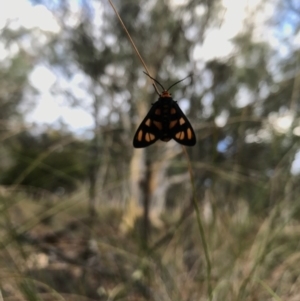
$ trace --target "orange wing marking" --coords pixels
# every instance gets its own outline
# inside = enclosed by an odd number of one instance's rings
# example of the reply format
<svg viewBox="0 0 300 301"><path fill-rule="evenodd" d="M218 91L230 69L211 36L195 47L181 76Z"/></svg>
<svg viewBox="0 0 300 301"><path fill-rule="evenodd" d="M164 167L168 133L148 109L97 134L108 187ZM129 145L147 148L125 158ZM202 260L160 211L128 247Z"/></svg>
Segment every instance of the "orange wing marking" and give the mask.
<svg viewBox="0 0 300 301"><path fill-rule="evenodd" d="M137 138L138 141L142 141L143 133L143 132L141 129L138 133Z"/></svg>
<svg viewBox="0 0 300 301"><path fill-rule="evenodd" d="M184 131L179 131L181 132L178 132L175 136L177 139L182 140L184 139L185 135Z"/></svg>
<svg viewBox="0 0 300 301"><path fill-rule="evenodd" d="M162 123L158 121L156 121L154 120L153 122L156 127L160 130L162 130Z"/></svg>
<svg viewBox="0 0 300 301"><path fill-rule="evenodd" d="M189 140L192 139L193 135L191 130L189 127L187 130L187 135Z"/></svg>

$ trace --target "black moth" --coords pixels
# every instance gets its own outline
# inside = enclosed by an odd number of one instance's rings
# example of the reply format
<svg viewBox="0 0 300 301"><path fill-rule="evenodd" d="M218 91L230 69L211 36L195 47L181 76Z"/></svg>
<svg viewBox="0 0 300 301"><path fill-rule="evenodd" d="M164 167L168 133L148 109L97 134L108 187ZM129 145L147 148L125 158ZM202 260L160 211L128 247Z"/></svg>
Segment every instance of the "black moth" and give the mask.
<svg viewBox="0 0 300 301"><path fill-rule="evenodd" d="M142 148L151 145L159 139L166 142L172 139L183 145L190 146L194 146L196 143L196 139L194 131L189 121L178 105L173 99L168 91L173 86L182 81L181 80L172 85L166 90L164 88L156 79L152 78L149 74L144 73L160 85L163 90L161 94L157 91L156 91L160 98L152 106L150 110L138 128L134 136L133 145L136 148Z"/></svg>

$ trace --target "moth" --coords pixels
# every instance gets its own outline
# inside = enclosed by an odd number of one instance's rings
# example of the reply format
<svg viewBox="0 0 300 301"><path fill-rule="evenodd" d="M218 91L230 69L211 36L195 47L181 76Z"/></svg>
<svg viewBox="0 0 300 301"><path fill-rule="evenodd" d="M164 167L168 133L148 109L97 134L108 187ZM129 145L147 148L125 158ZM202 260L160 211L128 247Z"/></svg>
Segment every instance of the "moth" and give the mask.
<svg viewBox="0 0 300 301"><path fill-rule="evenodd" d="M165 142L167 142L172 139L181 144L187 146L194 146L196 143L196 137L193 129L189 121L178 105L176 101L174 101L169 91L173 86L184 80L183 79L171 85L167 90L155 79L145 72L144 73L156 82L164 90L160 93L157 91L155 85L153 85L156 92L159 96L158 100L153 104L150 110L138 128L133 139L133 146L136 148L142 148L151 145L159 139Z"/></svg>

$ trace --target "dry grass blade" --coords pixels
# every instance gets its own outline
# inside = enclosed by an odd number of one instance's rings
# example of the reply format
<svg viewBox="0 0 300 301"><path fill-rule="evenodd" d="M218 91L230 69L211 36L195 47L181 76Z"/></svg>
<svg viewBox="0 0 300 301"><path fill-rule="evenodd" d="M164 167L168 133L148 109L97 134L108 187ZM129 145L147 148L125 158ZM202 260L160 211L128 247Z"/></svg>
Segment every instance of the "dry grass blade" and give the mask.
<svg viewBox="0 0 300 301"><path fill-rule="evenodd" d="M121 24L132 46L137 55L145 69L148 74L151 75L147 67L147 66L138 50L134 42L123 21L114 5L111 0L108 0L113 9ZM154 80L152 80L152 83L155 88L156 91L158 91L156 84Z"/></svg>

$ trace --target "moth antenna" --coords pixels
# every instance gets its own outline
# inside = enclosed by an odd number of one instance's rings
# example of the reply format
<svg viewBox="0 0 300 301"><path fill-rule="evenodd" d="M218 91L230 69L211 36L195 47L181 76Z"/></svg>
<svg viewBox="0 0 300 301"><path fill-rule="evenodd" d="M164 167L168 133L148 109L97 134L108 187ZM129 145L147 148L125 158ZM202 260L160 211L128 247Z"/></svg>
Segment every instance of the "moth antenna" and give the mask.
<svg viewBox="0 0 300 301"><path fill-rule="evenodd" d="M179 83L190 77L192 77L192 74L189 75L182 79L176 82L170 86L167 90L168 91L174 86Z"/></svg>
<svg viewBox="0 0 300 301"><path fill-rule="evenodd" d="M155 90L159 97L160 96L161 96L158 90L157 91L157 87L153 84L153 86Z"/></svg>
<svg viewBox="0 0 300 301"><path fill-rule="evenodd" d="M163 90L164 92L165 90L165 89L156 79L152 77L147 73L143 71L143 73L144 73L154 81L158 84L160 85L160 86Z"/></svg>

